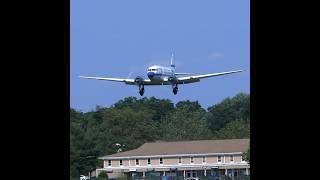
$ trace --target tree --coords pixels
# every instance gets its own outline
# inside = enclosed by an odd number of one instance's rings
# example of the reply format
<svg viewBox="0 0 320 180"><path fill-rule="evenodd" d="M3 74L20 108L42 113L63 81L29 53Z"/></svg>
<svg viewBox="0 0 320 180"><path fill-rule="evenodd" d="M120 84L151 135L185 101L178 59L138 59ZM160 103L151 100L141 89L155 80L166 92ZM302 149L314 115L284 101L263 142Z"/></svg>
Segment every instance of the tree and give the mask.
<svg viewBox="0 0 320 180"><path fill-rule="evenodd" d="M70 111L70 174L72 177L76 177L78 176L80 172L79 169L81 169L79 166L79 160L81 152L80 148L83 140L84 134L84 124L83 113L77 111L71 108Z"/></svg>
<svg viewBox="0 0 320 180"><path fill-rule="evenodd" d="M118 152L114 145L117 143L125 145L124 150L132 149L137 147L148 141L153 141L158 138L158 132L157 134L156 123L152 119L152 114L146 109L136 109L129 107L120 109L114 108L109 109L104 112L103 123L100 125L98 137L98 142L104 142L103 145L106 150L104 153L108 154Z"/></svg>
<svg viewBox="0 0 320 180"><path fill-rule="evenodd" d="M250 125L247 120L236 120L227 124L226 127L223 128L216 132L215 136L218 138L223 139L234 139L245 138L249 138L250 136Z"/></svg>
<svg viewBox="0 0 320 180"><path fill-rule="evenodd" d="M250 163L250 148L245 152L243 154L243 160L248 161L246 162Z"/></svg>
<svg viewBox="0 0 320 180"><path fill-rule="evenodd" d="M207 122L204 118L205 110L201 108L201 106L196 102L184 101L186 102L181 102L177 103L176 110L169 115L165 120L161 122L160 128L162 133L162 139L170 141L175 140L186 140L205 139L210 137L210 131L208 128Z"/></svg>
<svg viewBox="0 0 320 180"><path fill-rule="evenodd" d="M198 101L193 101L193 102L188 100L186 101L181 101L176 104L176 109L179 110L183 109L187 111L188 112L194 112L199 111L201 113L205 113L205 109L202 108Z"/></svg>
<svg viewBox="0 0 320 180"><path fill-rule="evenodd" d="M77 169L76 170L75 166L70 166L70 177L72 178L79 177L79 173Z"/></svg>
<svg viewBox="0 0 320 180"><path fill-rule="evenodd" d="M149 99L145 97L138 100L136 97L127 97L115 103L113 107L117 109L130 108L137 110L142 109L148 109L151 113L152 111L152 120L159 122L160 121L169 113L174 110L174 106L172 102L170 100L166 99L158 99L154 97L149 98Z"/></svg>
<svg viewBox="0 0 320 180"><path fill-rule="evenodd" d="M208 120L209 127L213 132L225 127L226 125L232 121L239 119L250 120L250 95L248 95L244 93L240 93L238 94L232 98L226 98L222 101L219 103L208 108L208 112L206 116L207 122Z"/></svg>

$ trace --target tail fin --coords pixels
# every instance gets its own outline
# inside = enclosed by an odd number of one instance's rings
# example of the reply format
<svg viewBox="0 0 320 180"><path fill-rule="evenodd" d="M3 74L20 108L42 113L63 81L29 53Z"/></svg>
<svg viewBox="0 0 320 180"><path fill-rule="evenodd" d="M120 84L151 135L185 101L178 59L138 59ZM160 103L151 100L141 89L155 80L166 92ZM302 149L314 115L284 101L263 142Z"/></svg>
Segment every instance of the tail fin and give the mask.
<svg viewBox="0 0 320 180"><path fill-rule="evenodd" d="M174 69L175 69L174 57L174 53L172 53L171 60L171 68Z"/></svg>

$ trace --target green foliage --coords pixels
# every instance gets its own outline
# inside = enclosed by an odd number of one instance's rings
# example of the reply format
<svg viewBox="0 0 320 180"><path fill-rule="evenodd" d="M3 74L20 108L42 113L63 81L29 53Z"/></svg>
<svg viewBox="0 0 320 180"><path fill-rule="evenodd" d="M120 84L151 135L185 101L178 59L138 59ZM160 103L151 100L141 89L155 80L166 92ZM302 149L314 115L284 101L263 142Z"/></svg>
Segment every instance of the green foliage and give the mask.
<svg viewBox="0 0 320 180"><path fill-rule="evenodd" d="M136 97L127 97L123 99L125 100L121 100L114 104L114 107L118 109L129 108L136 109L134 110L142 109L146 109L150 111L152 111L152 119L155 121L161 121L162 117L163 118L174 109L174 105L173 104L170 100L166 99L156 99L155 97L147 98L143 98L138 100Z"/></svg>
<svg viewBox="0 0 320 180"><path fill-rule="evenodd" d="M227 126L221 129L216 132L216 137L222 139L232 139L249 138L250 136L250 125L248 122L248 120L234 120L236 121L232 121L226 125Z"/></svg>
<svg viewBox="0 0 320 180"><path fill-rule="evenodd" d="M78 170L74 167L76 166L71 166L70 169L70 177L79 177L79 175Z"/></svg>
<svg viewBox="0 0 320 180"><path fill-rule="evenodd" d="M108 176L106 172L102 171L102 173L101 171L97 178L97 180L107 180L108 178Z"/></svg>
<svg viewBox="0 0 320 180"><path fill-rule="evenodd" d="M201 108L198 102L193 102L186 101L177 103L176 110L170 114L168 118L161 123L162 137L163 140L171 141L174 140L189 140L202 139L206 139L210 137L210 131L208 127L207 123L204 117L205 113L205 110Z"/></svg>
<svg viewBox="0 0 320 180"><path fill-rule="evenodd" d="M208 112L206 116L206 118L209 124L209 128L213 131L216 131L220 129L225 127L226 125L232 121L239 119L250 120L250 95L244 94L245 93L240 93L235 96L236 97L230 98L228 97L221 102L215 105L208 108Z"/></svg>
<svg viewBox="0 0 320 180"><path fill-rule="evenodd" d="M176 109L178 110L182 110L182 109L188 112L198 112L205 113L205 111L198 102L199 101L192 102L188 100L186 101L181 101L176 104Z"/></svg>
<svg viewBox="0 0 320 180"><path fill-rule="evenodd" d="M105 110L104 114L103 119L104 120L100 126L99 130L98 139L99 142L104 141L106 146L103 147L108 147L108 150L104 151L104 153L115 153L119 149L116 149L115 144L118 143L125 146L121 150L126 150L135 148L148 141L153 141L157 138L156 127L157 123L152 120L152 114L148 110L144 109L140 109L136 110L129 107L125 107L121 109L112 108Z"/></svg>
<svg viewBox="0 0 320 180"><path fill-rule="evenodd" d="M248 161L246 162L250 163L250 149L247 150L247 151L243 153L243 160Z"/></svg>
<svg viewBox="0 0 320 180"><path fill-rule="evenodd" d="M145 98L138 99L134 97L127 97L108 108L97 106L95 110L87 113L80 112L70 108L70 176L76 178L81 174L87 174L91 169L101 168L103 164L102 160L98 160L99 157L136 148L146 142L152 142L158 140L164 140L168 141L181 140L213 139L220 138L248 138L250 133L250 127L249 123L250 119L250 96L242 93L234 97L225 99L221 102L213 106L209 107L207 112L197 101L181 101L174 105L169 99Z"/></svg>

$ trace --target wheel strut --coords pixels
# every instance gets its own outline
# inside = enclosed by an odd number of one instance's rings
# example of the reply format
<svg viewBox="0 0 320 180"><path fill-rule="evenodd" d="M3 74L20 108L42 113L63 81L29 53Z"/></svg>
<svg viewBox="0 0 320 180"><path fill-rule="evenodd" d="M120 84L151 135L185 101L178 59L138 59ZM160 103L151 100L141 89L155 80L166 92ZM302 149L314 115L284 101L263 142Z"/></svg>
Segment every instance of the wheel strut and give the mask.
<svg viewBox="0 0 320 180"><path fill-rule="evenodd" d="M142 97L144 93L144 85L141 85L140 83L139 88L139 93Z"/></svg>

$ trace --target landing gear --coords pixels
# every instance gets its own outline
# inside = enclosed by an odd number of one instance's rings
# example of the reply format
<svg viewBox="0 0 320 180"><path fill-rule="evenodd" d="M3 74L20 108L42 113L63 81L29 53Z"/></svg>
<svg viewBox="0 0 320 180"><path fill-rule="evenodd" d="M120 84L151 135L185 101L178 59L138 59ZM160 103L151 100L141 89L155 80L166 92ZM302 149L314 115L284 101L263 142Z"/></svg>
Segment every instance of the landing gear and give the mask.
<svg viewBox="0 0 320 180"><path fill-rule="evenodd" d="M176 95L178 91L178 85L177 84L173 84L172 86L174 95Z"/></svg>
<svg viewBox="0 0 320 180"><path fill-rule="evenodd" d="M139 87L139 93L142 97L144 93L144 85L140 84Z"/></svg>

